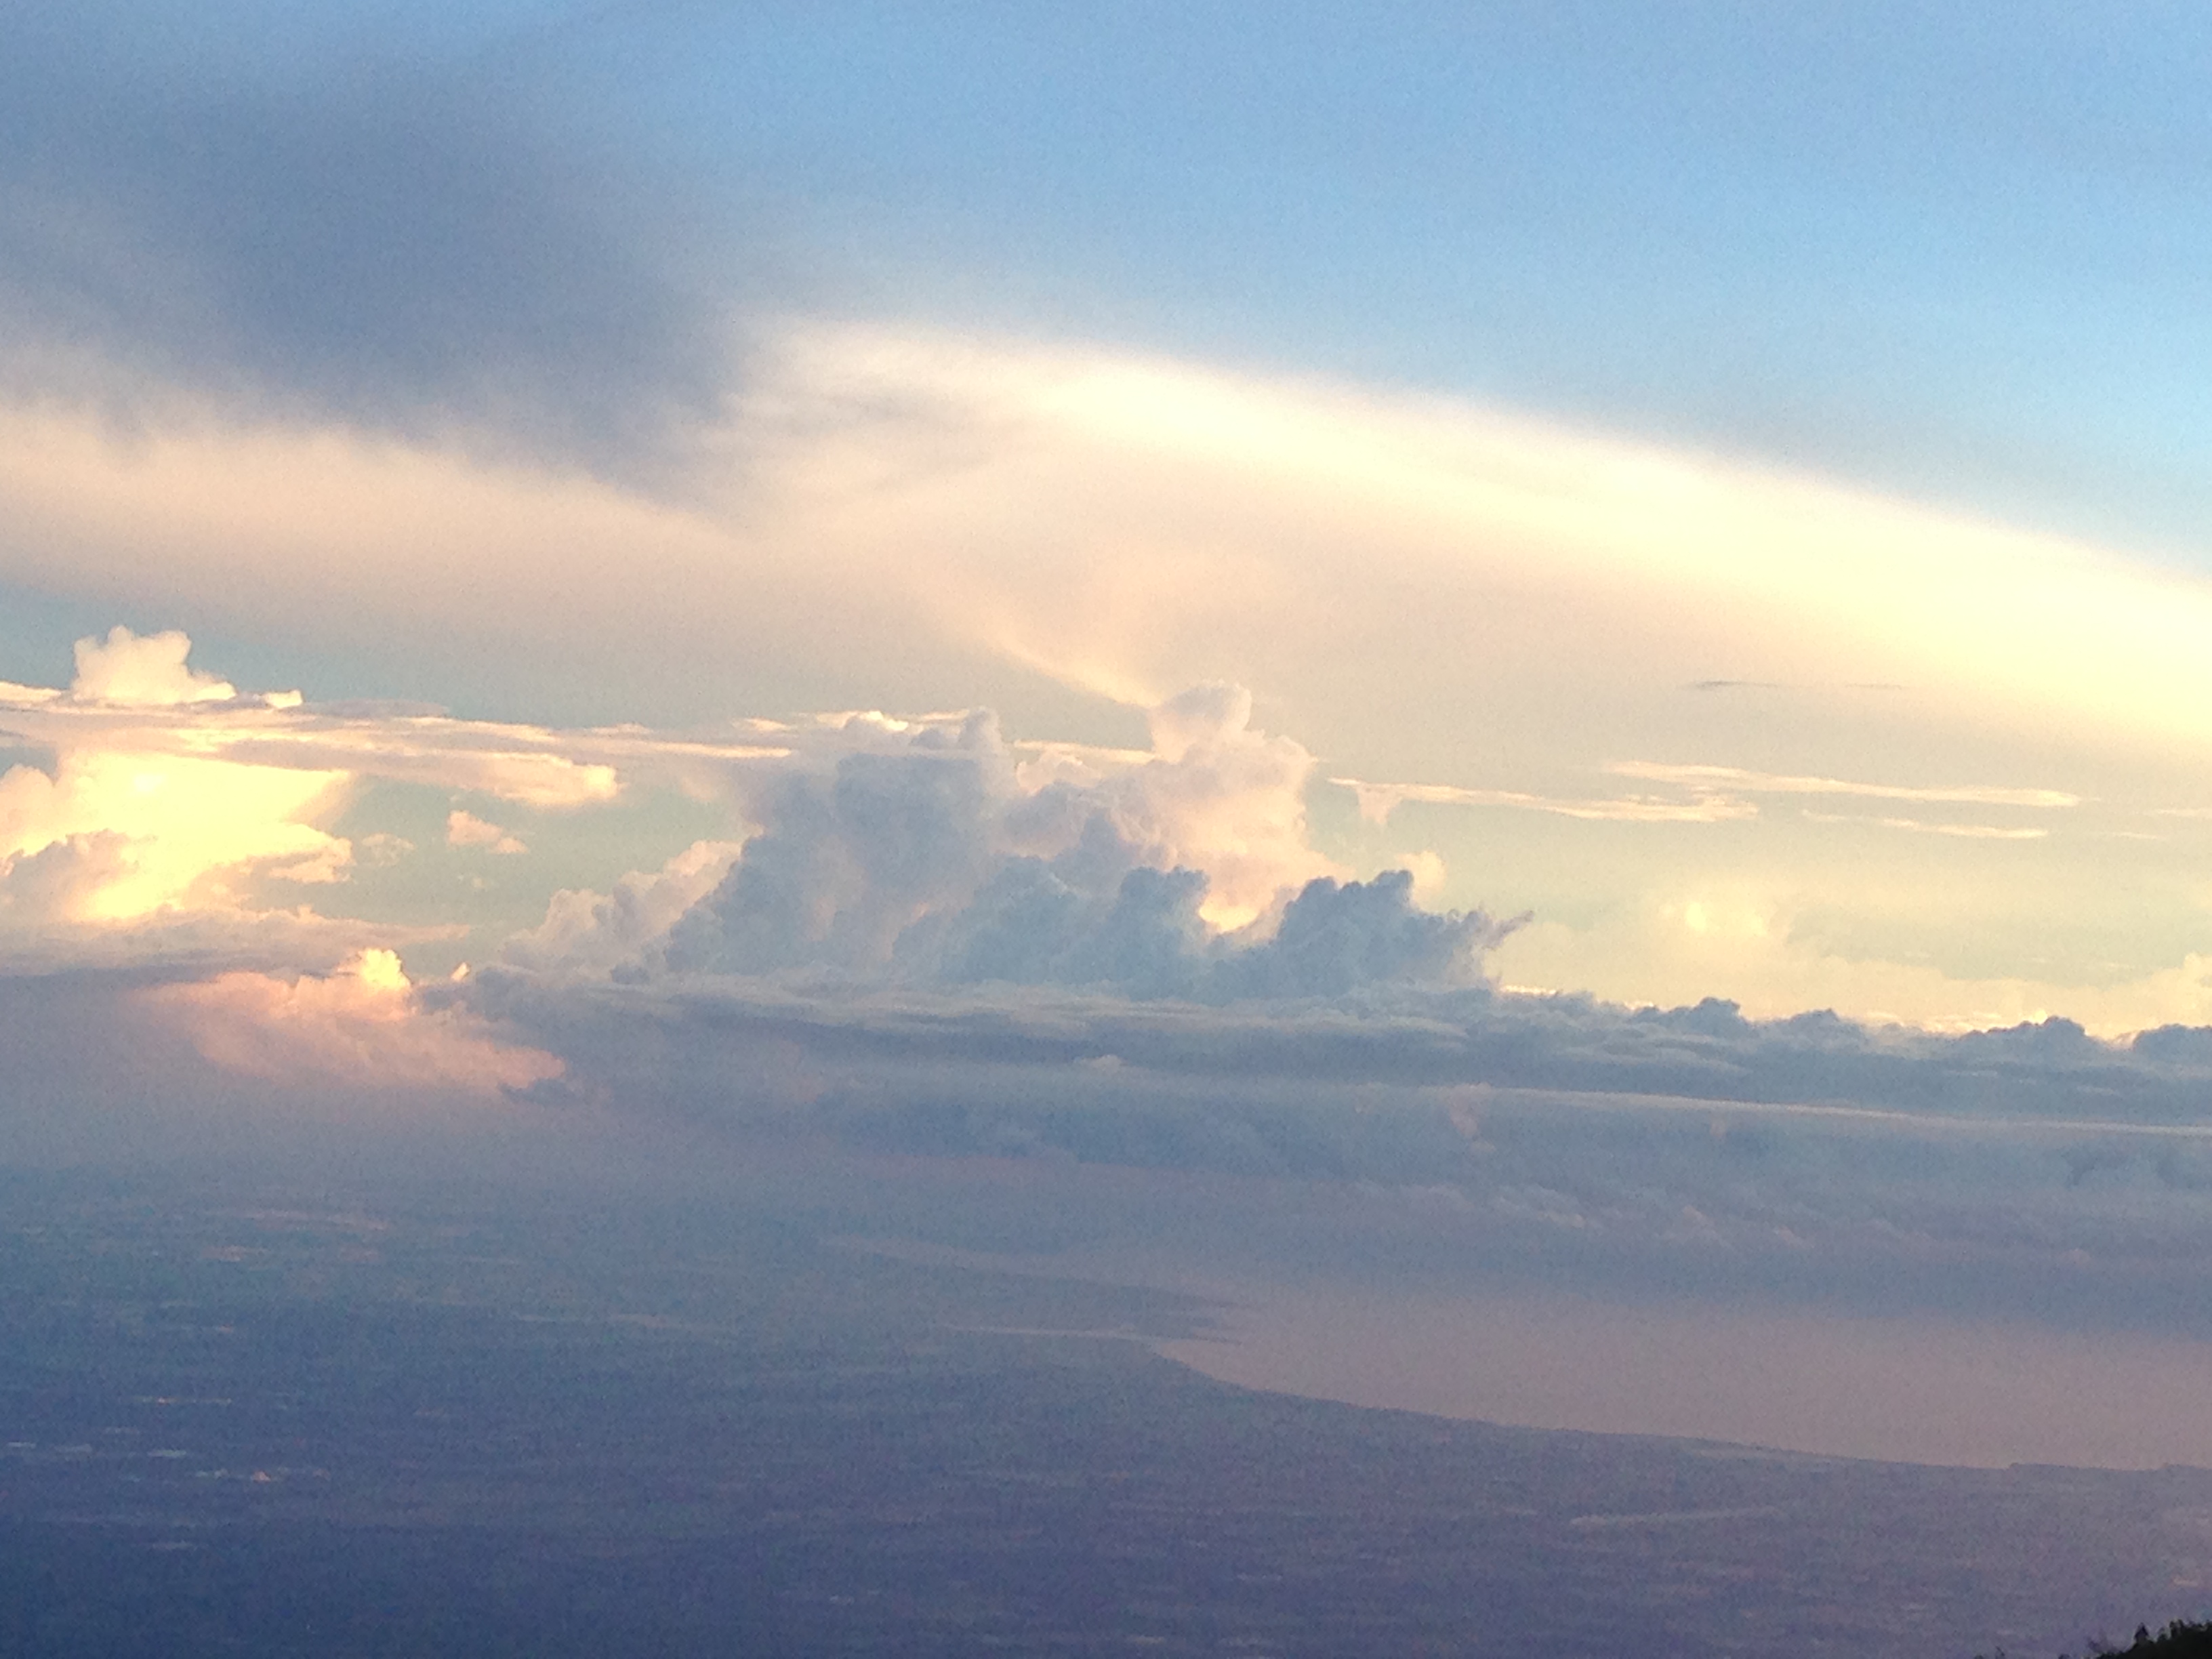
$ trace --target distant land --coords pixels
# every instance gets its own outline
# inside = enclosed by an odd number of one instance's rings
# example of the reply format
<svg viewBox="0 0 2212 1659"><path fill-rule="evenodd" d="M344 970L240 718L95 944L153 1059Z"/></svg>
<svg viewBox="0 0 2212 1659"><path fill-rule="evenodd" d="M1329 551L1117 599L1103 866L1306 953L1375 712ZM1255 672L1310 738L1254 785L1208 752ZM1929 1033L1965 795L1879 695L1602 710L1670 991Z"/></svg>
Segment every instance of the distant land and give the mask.
<svg viewBox="0 0 2212 1659"><path fill-rule="evenodd" d="M2202 1611L2212 1599L2212 1473L1935 1468L1778 1454L1707 1443L1512 1429L1258 1393L1206 1380L1151 1346L1207 1328L1205 1304L1162 1293L903 1261L833 1242L846 1217L576 1194L173 1182L48 1174L0 1181L0 1650L33 1659L203 1655L530 1656L1077 1654L1741 1656L2048 1656Z"/></svg>

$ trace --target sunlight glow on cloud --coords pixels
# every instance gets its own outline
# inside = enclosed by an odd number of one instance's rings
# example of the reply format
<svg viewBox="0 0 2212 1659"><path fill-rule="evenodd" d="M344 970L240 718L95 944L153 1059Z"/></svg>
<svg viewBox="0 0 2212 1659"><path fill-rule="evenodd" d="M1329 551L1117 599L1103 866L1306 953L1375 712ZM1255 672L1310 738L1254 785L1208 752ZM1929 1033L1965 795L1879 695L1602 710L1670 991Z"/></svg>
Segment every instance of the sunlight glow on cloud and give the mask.
<svg viewBox="0 0 2212 1659"><path fill-rule="evenodd" d="M1896 682L1936 693L1945 718L2018 730L2024 721L2128 732L2135 741L2207 743L2212 673L2197 644L2212 622L2212 583L2130 567L2099 550L1945 514L1820 482L1443 402L1222 374L1161 360L905 334L823 330L795 336L790 357L826 416L844 403L851 424L789 463L836 543L858 542L870 513L902 514L907 544L943 548L942 590L1012 651L1117 697L1179 676L1170 663L1211 627L1218 641L1268 663L1243 670L1282 696L1294 652L1372 651L1407 691L1561 684L1563 709L1643 680L1656 690L1714 678ZM1377 631L1379 599L1419 592L1424 626L1398 617L1394 651ZM1043 606L1018 550L1050 549L1055 590L1076 601ZM884 409L921 410L903 427Z"/></svg>
<svg viewBox="0 0 2212 1659"><path fill-rule="evenodd" d="M66 918L90 921L127 921L172 908L229 908L236 903L235 882L255 866L292 880L327 881L349 856L345 844L306 820L346 780L343 773L250 765L164 753L95 750L64 753L54 775L19 765L0 777L0 857L9 877L24 860L58 845L77 846L96 837L106 855L82 866L82 878L55 908Z"/></svg>
<svg viewBox="0 0 2212 1659"><path fill-rule="evenodd" d="M1297 878L1377 867L1388 848L1371 833L1409 805L1501 809L1421 827L1451 904L1524 908L1588 934L1583 981L1686 1001L1714 989L1767 1006L1833 981L1767 957L1707 965L1662 950L1638 960L1598 958L1600 916L1655 914L1683 884L1622 838L1697 835L1716 878L1763 884L1783 937L1840 902L1820 872L1834 860L1884 860L1883 910L1850 938L1854 1011L1985 1009L1980 967L1954 967L1957 1000L1870 988L1919 986L1920 916L1942 911L1959 930L2009 921L2003 872L1963 870L1942 848L2049 849L2035 878L2067 938L2019 967L2041 1004L2172 969L2195 943L2174 910L2191 848L2177 842L2154 866L2142 814L2188 799L2212 742L2212 583L1816 479L1428 398L989 337L793 322L770 334L721 431L699 433L691 474L646 489L331 430L177 420L124 444L57 405L0 410L0 580L143 605L173 592L241 628L363 641L404 633L423 651L525 677L585 659L614 719L631 688L693 698L700 721L761 709L999 708L1017 769L1110 790L1122 834L1209 876L1206 920L1218 927L1262 920ZM802 715L677 736L613 726L579 731L227 701L165 641L108 637L74 695L0 690L11 730L50 750L160 755L423 785L543 809L583 810L657 781L701 800L732 799L735 775L817 742ZM1173 796L1195 773L1164 771L1183 735L1160 714L1176 688L1232 682L1256 689L1273 737L1221 723L1205 799ZM88 811L46 830L46 892L70 859L112 871L123 844L70 842L114 829ZM1304 825L1316 754L1358 795L1358 826ZM302 880L349 868L331 847L242 854ZM1777 812L1775 798L1897 803L1891 817ZM1154 726L1140 762L1112 760L1140 716ZM177 903L182 873L117 902ZM2128 843L2136 865L2075 851ZM1607 950L1653 949L1615 927ZM1548 821L1540 845L1510 817Z"/></svg>
<svg viewBox="0 0 2212 1659"><path fill-rule="evenodd" d="M51 946L53 926L106 927L183 917L258 915L252 890L264 879L325 889L348 879L356 848L323 825L364 778L412 781L473 791L541 808L568 809L614 799L620 787L615 757L688 780L702 767L781 752L760 746L657 741L635 731L580 739L590 753L562 752L579 740L535 728L471 723L439 717L325 715L306 708L297 692L242 698L229 683L188 668L189 638L176 630L141 638L122 628L77 644L78 678L66 696L45 687L0 687L0 729L52 752L51 763L18 763L0 776L0 922L15 936L31 927ZM526 850L520 839L457 810L454 842L508 854ZM364 848L369 867L384 867L404 838L385 836Z"/></svg>
<svg viewBox="0 0 2212 1659"><path fill-rule="evenodd" d="M156 1006L182 1024L204 1058L223 1068L283 1083L455 1091L489 1094L523 1089L562 1075L562 1063L540 1050L502 1044L480 1018L460 1009L426 1009L393 951L372 947L332 975L287 980L258 973L230 973L204 981L167 986L147 994Z"/></svg>
<svg viewBox="0 0 2212 1659"><path fill-rule="evenodd" d="M480 818L465 810L457 808L449 813L447 823L447 844L456 848L481 848L498 855L518 855L529 851L525 842L496 825Z"/></svg>
<svg viewBox="0 0 2212 1659"><path fill-rule="evenodd" d="M227 701L236 696L235 688L227 682L186 667L191 641L182 631L168 631L144 637L137 636L127 628L117 625L104 640L83 639L75 642L76 676L70 695L82 701L154 706Z"/></svg>

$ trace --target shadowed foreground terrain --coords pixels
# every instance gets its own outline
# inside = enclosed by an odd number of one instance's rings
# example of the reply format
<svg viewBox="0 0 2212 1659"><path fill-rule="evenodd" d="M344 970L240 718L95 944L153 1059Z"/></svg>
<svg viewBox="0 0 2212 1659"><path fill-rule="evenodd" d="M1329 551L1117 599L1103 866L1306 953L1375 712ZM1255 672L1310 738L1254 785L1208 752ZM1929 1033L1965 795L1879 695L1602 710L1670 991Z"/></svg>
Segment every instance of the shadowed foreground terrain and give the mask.
<svg viewBox="0 0 2212 1659"><path fill-rule="evenodd" d="M841 1246L801 1219L738 1221L717 1210L416 1198L404 1206L256 1190L161 1199L118 1185L8 1180L0 1199L0 1652L32 1656L826 1654L1421 1654L1954 1656L2075 1650L2104 1632L2200 1611L2212 1578L2212 1474L1940 1469L1764 1454L1702 1443L1510 1430L1244 1392L1211 1382L1156 1356L1143 1341L1199 1328L1204 1309L1161 1294L919 1266Z"/></svg>
<svg viewBox="0 0 2212 1659"><path fill-rule="evenodd" d="M2100 1642L2091 1644L2087 1659L2212 1659L2212 1623L2176 1620L2154 1633L2147 1626L2138 1626L2133 1639L2124 1649Z"/></svg>

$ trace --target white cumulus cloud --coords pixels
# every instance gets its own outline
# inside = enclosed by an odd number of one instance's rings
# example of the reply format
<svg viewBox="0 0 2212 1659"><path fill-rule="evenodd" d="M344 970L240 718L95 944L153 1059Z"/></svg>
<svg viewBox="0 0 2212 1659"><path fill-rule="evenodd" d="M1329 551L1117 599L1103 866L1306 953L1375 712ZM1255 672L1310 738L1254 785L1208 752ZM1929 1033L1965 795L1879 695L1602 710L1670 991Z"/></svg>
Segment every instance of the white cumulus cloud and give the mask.
<svg viewBox="0 0 2212 1659"><path fill-rule="evenodd" d="M169 630L142 637L118 624L104 639L82 638L74 644L76 674L70 693L78 700L136 706L169 706L231 700L238 695L233 684L186 666L191 641L183 631Z"/></svg>

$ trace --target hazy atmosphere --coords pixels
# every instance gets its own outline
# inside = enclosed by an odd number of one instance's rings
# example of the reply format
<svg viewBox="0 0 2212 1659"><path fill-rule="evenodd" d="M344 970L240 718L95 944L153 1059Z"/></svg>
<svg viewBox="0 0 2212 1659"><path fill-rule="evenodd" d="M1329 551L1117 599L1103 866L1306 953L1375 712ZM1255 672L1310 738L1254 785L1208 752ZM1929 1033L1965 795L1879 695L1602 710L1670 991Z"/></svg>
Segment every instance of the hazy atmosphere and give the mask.
<svg viewBox="0 0 2212 1659"><path fill-rule="evenodd" d="M1355 1435L1541 1433L1588 1458L1558 1551L1455 1607L1520 1652L2033 1653L2207 1610L2212 1489L2102 1484L2212 1469L2212 558L2205 62L2212 27L2172 8L1641 5L422 4L32 5L0 21L0 1192L18 1245L0 1272L28 1370L0 1383L21 1468L106 1429L24 1425L110 1363L68 1308L215 1306L156 1261L256 1272L252 1319L380 1319L417 1303L721 1332L740 1303L890 1345L920 1401L984 1387L1070 1425L1139 1376L1219 1485ZM1785 1565L1766 1611L1548 1614L1613 1525L1690 1517L1668 1550L1786 1514L1801 1564L1890 1504L2021 1577L1937 1591L1838 1566L1924 1625L1852 1627ZM711 1625L590 1626L602 1651L963 1652L918 1612L857 1636L794 1588ZM1456 1626L1340 1625L1316 1589L1245 1644L1282 1652L1486 1651ZM477 1528L467 1499L383 1497L331 1526ZM456 1366L470 1324L392 1337L402 1394ZM106 1650L155 1653L179 1590L146 1589ZM1802 1455L1709 1476L1654 1436ZM1167 1622L1172 1652L1229 1650L1237 1629ZM696 1512L757 1523L749 1474ZM507 1651L424 1616L429 1651ZM236 1636L203 1577L198 1642Z"/></svg>

